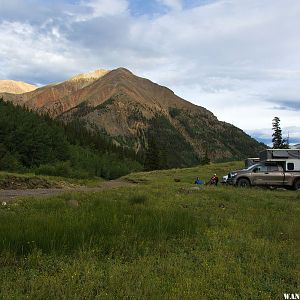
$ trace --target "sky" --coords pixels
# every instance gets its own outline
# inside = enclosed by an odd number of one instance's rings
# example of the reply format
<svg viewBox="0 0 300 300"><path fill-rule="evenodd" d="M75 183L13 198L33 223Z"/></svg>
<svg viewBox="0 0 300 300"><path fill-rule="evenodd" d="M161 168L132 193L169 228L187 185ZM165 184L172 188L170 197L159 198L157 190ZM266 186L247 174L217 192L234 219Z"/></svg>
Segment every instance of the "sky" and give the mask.
<svg viewBox="0 0 300 300"><path fill-rule="evenodd" d="M300 143L300 0L8 0L0 0L0 79L18 80L39 85L43 85L64 80L76 74L99 69L113 69L124 66L135 74L170 88L179 96L191 102L209 109L221 120L235 125L260 141L270 143L272 132L272 119L276 116L280 118L284 137L289 135L291 143Z"/></svg>

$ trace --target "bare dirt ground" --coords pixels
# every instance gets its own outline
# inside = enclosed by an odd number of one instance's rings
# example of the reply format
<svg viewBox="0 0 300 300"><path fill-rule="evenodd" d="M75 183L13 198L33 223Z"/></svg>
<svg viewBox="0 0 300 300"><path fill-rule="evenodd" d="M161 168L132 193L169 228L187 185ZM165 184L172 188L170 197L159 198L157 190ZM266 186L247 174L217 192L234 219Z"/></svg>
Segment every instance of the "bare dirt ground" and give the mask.
<svg viewBox="0 0 300 300"><path fill-rule="evenodd" d="M69 188L63 188L57 189L59 188L39 189L26 189L4 190L0 190L0 201L4 201L8 202L20 197L45 197L54 196L65 193L70 192L98 192L103 190L124 187L137 186L133 183L125 180L114 180L103 182L96 187L87 187L81 186L83 187Z"/></svg>

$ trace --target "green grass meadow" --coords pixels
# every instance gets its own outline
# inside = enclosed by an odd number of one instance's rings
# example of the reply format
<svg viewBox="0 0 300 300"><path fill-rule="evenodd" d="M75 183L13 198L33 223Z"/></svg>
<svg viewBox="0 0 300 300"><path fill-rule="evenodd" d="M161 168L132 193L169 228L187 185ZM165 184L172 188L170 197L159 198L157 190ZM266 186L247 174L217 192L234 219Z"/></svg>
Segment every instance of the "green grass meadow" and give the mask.
<svg viewBox="0 0 300 300"><path fill-rule="evenodd" d="M137 186L107 190L95 193L70 193L46 199L21 199L0 207L0 299L279 299L283 299L283 293L299 293L300 273L299 263L300 259L300 191L271 190L259 188L241 189L228 186L202 186L195 190L193 183L197 175L206 181L216 172L220 177L232 169L240 168L242 163L223 163L193 168L130 174L126 176L129 181L141 182Z"/></svg>

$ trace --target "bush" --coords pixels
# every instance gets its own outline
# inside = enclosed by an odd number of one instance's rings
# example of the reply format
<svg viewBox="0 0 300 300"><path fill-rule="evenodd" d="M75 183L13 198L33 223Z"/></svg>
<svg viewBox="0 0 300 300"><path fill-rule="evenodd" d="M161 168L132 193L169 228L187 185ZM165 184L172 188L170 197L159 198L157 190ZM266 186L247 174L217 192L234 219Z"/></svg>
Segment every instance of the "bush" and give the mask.
<svg viewBox="0 0 300 300"><path fill-rule="evenodd" d="M78 146L71 146L71 164L72 168L86 171L90 177L95 176L102 177L109 180L118 178L131 172L136 171L142 170L143 168L141 164L137 162L130 159L120 159L116 154L112 153L108 153L102 154L95 151L93 152L91 149Z"/></svg>
<svg viewBox="0 0 300 300"><path fill-rule="evenodd" d="M42 165L36 169L35 170L35 174L40 175L58 176L65 177L81 179L82 178L83 179L91 177L88 172L78 169L73 169L71 166L70 160L66 162L58 162L54 164L50 165Z"/></svg>
<svg viewBox="0 0 300 300"><path fill-rule="evenodd" d="M0 170L12 171L16 171L21 172L25 171L25 167L23 167L22 163L18 160L17 156L12 155L11 153L7 152L0 160Z"/></svg>

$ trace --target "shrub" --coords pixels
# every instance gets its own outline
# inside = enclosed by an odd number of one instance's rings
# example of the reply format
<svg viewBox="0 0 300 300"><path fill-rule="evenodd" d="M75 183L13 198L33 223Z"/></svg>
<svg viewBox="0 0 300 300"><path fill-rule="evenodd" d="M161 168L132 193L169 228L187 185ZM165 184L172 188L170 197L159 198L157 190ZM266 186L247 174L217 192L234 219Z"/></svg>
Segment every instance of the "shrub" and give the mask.
<svg viewBox="0 0 300 300"><path fill-rule="evenodd" d="M46 165L42 165L36 169L35 170L35 174L40 175L58 176L65 177L83 179L91 177L87 171L79 169L73 169L70 162L68 161L66 162L58 162L54 164L50 165L48 164Z"/></svg>
<svg viewBox="0 0 300 300"><path fill-rule="evenodd" d="M0 160L0 170L13 171L17 171L21 172L25 171L25 167L23 167L23 166L16 156L12 155L11 153L7 152Z"/></svg>

